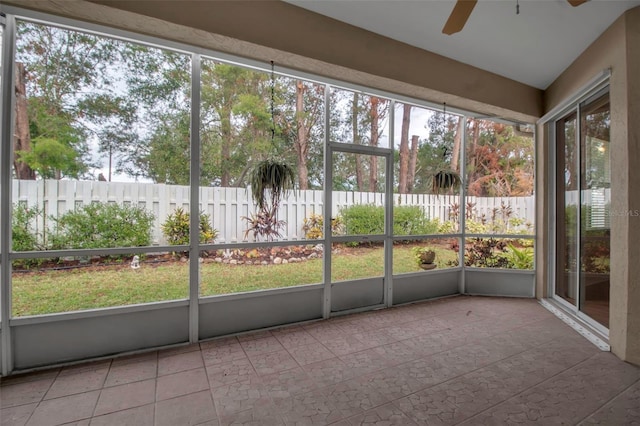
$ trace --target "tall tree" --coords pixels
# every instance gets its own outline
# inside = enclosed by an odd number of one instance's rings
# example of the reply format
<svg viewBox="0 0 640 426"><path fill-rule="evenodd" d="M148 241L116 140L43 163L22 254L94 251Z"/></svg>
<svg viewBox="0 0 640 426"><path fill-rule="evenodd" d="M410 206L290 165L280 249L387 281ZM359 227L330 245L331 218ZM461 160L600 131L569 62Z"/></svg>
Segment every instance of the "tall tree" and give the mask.
<svg viewBox="0 0 640 426"><path fill-rule="evenodd" d="M144 176L151 178L154 182L177 185L188 185L190 181L190 127L190 116L188 112L172 114L167 114L159 120L158 126L154 128L147 144L149 150L138 158L137 169L144 172Z"/></svg>
<svg viewBox="0 0 640 426"><path fill-rule="evenodd" d="M301 80L293 80L286 78L280 78L285 94L292 92L292 96L288 96L282 106L285 111L278 119L278 124L284 137L293 146L298 184L298 188L305 190L310 188L310 182L314 182L317 187L319 181L318 170L309 170L317 167L322 163L319 158L312 158L321 155L323 142L322 138L324 134L323 124L324 100L324 86Z"/></svg>
<svg viewBox="0 0 640 426"><path fill-rule="evenodd" d="M352 114L353 144L362 144L359 125L359 119L360 105L359 107L360 97L357 91L353 93ZM355 154L355 168L357 191L364 191L364 168L361 154Z"/></svg>
<svg viewBox="0 0 640 426"><path fill-rule="evenodd" d="M418 135L412 135L411 142L410 156L408 169L407 176L407 191L411 192L414 190L416 171L418 152L419 143L419 139Z"/></svg>
<svg viewBox="0 0 640 426"><path fill-rule="evenodd" d="M370 145L374 147L378 147L380 120L385 117L381 117L381 112L379 109L380 104L384 105L385 101L372 95L369 100L370 104L369 114L370 116ZM369 180L369 191L374 192L377 190L378 184L378 157L374 155L370 155Z"/></svg>
<svg viewBox="0 0 640 426"><path fill-rule="evenodd" d="M16 97L15 112L15 117L14 152L15 153L13 161L14 172L16 179L23 179L34 180L36 177L36 173L22 157L26 154L27 156L31 151L31 144L27 106L26 81L26 71L23 63L17 62L15 66L15 93Z"/></svg>
<svg viewBox="0 0 640 426"><path fill-rule="evenodd" d="M123 129L122 138L109 138L108 129L98 136L101 151L107 153L114 150L118 152L118 160L116 170L133 177L148 178L158 182L186 185L189 183L190 89L191 78L190 71L191 67L189 55L139 45L127 42L120 50L121 65L125 70L126 103L116 103L117 109L134 106L137 112L135 123L126 123L126 114L118 124L117 116L107 121L111 129ZM203 169L203 176L207 174Z"/></svg>
<svg viewBox="0 0 640 426"><path fill-rule="evenodd" d="M409 136L410 118L412 106L409 104L404 104L403 109L403 115L401 131L401 136L399 148L399 184L398 193L408 193L408 187L409 159L410 155L409 144Z"/></svg>
<svg viewBox="0 0 640 426"><path fill-rule="evenodd" d="M461 118L458 118L453 139L453 144L451 160L451 170L459 173L459 163L461 146L465 130L465 120Z"/></svg>
<svg viewBox="0 0 640 426"><path fill-rule="evenodd" d="M467 167L468 191L470 195L481 196L522 196L531 195L533 191L533 167L534 147L532 135L518 135L513 126L486 120L469 120L469 142Z"/></svg>
<svg viewBox="0 0 640 426"><path fill-rule="evenodd" d="M26 70L27 80L26 86L31 144L31 154L22 157L41 177L60 178L65 176L78 177L84 174L93 161L88 155L87 139L92 130L84 118L87 113L80 105L84 98L101 90L106 94L111 93L110 69L116 61L116 52L119 42L106 38L40 24L20 22L18 26L17 49L17 61L23 63ZM66 155L50 155L62 152Z"/></svg>
<svg viewBox="0 0 640 426"><path fill-rule="evenodd" d="M217 63L210 61L203 61L202 88L202 117L201 143L207 156L202 158L203 164L202 168L209 172L209 183L221 186L242 186L246 184L246 176L252 165L264 158L273 150L271 135L271 117L269 105L269 76L265 73L250 70L233 65Z"/></svg>

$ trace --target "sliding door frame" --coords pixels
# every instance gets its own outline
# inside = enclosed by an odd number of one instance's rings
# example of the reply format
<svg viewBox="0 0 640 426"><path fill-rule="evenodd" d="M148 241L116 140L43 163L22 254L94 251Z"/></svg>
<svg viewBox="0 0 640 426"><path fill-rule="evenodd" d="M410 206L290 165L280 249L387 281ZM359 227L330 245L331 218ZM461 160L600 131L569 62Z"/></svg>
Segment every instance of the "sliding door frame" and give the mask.
<svg viewBox="0 0 640 426"><path fill-rule="evenodd" d="M580 286L581 258L581 225L580 214L582 207L582 183L581 166L582 148L581 144L582 136L582 109L585 102L610 92L609 84L610 70L605 70L602 74L596 77L573 96L562 103L539 120L538 123L547 126L548 141L550 146L548 158L550 166L548 170L549 185L547 195L549 220L548 231L549 241L547 277L547 296L574 316L608 338L609 334L609 329L584 313L580 309L583 296ZM557 123L572 114L576 113L576 132L575 137L577 166L580 173L578 177L578 210L576 224L576 256L578 260L575 282L569 284L575 286L576 293L574 305L556 294L557 275L559 264L557 260L558 250L558 201L558 168L560 164L557 147L558 136Z"/></svg>

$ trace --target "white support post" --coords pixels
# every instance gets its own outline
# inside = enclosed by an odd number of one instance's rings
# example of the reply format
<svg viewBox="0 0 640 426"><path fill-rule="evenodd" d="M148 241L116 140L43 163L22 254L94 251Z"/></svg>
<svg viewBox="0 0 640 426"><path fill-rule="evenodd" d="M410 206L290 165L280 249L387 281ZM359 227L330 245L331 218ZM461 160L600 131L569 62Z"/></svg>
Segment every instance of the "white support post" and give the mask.
<svg viewBox="0 0 640 426"><path fill-rule="evenodd" d="M2 67L3 71L2 86L2 99L0 109L0 119L2 123L2 130L0 142L0 215L1 219L0 224L0 261L1 265L0 282L0 317L2 325L1 354L0 352L2 375L7 375L13 370L12 345L10 322L12 305L11 304L11 262L9 254L12 246L11 239L11 175L13 148L13 139L15 94L14 90L15 72L13 59L15 54L15 18L10 15L6 17L3 32L3 46Z"/></svg>
<svg viewBox="0 0 640 426"><path fill-rule="evenodd" d="M323 223L324 227L323 233L324 239L323 262L323 282L324 286L323 299L323 318L329 318L331 313L331 267L332 233L331 223L332 213L332 181L333 177L332 170L332 151L330 147L330 100L331 86L325 84L325 98L324 102L325 118L324 128L325 126L324 163L324 210L323 215L324 219Z"/></svg>
<svg viewBox="0 0 640 426"><path fill-rule="evenodd" d="M197 343L199 339L199 291L200 275L199 252L199 231L200 197L199 191L200 173L199 155L200 151L200 129L201 59L200 54L192 54L191 73L191 108L190 127L191 131L190 142L190 230L189 235L190 239L189 250L189 343Z"/></svg>

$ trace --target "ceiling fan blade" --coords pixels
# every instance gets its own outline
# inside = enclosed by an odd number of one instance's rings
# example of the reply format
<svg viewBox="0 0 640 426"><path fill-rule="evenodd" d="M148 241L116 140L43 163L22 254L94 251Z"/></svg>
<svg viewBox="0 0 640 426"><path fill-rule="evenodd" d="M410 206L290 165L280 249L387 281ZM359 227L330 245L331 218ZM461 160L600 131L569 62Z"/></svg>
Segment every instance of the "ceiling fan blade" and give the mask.
<svg viewBox="0 0 640 426"><path fill-rule="evenodd" d="M444 34L451 35L462 30L477 3L477 0L457 0L457 1L442 31Z"/></svg>
<svg viewBox="0 0 640 426"><path fill-rule="evenodd" d="M567 0L570 5L574 7L580 6L582 4L587 2L589 0Z"/></svg>

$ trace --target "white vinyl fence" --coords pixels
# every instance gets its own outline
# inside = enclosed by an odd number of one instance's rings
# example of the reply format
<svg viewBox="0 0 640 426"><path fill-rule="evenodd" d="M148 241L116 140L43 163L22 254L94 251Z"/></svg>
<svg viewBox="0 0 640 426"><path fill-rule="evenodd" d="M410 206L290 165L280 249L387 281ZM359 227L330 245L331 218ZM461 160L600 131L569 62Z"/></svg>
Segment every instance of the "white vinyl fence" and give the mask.
<svg viewBox="0 0 640 426"><path fill-rule="evenodd" d="M59 216L80 206L94 202L116 203L141 207L155 214L155 224L153 232L153 244L166 245L160 226L175 209L181 207L189 212L189 186L142 183L124 183L95 181L39 180L13 180L12 201L45 210L44 219L37 224L37 231L41 232L49 226L50 218ZM200 187L200 210L210 216L213 227L219 231L217 243L229 243L245 241L244 235L248 223L241 218L250 216L255 210L250 191L244 188ZM282 231L284 240L304 240L303 221L312 214L323 215L323 191L315 190L301 191L292 191L281 206L278 218L286 222L286 229ZM534 223L534 196L528 197L467 197L467 202L473 202L478 215L484 214L489 218L494 207L499 209L503 203L513 209L512 217L519 217L529 222ZM431 220L437 218L442 222L448 221L451 205L460 201L457 196L410 194L394 194L394 205L420 205ZM384 205L384 195L379 193L333 191L333 217L339 214L340 209L356 204Z"/></svg>

